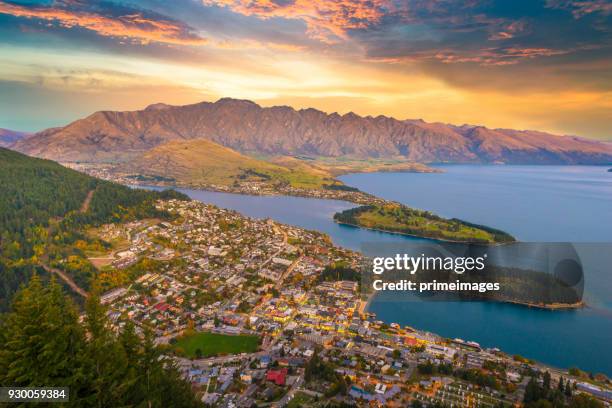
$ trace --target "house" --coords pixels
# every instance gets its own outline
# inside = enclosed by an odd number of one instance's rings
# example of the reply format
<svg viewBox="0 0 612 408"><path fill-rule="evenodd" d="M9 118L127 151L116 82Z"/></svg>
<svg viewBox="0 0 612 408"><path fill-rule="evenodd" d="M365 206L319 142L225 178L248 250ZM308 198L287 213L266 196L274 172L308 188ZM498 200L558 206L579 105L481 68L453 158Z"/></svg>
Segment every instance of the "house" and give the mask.
<svg viewBox="0 0 612 408"><path fill-rule="evenodd" d="M269 381L273 382L277 385L281 386L285 385L286 381L286 378L288 371L285 367L281 369L277 370L269 370L266 375L266 380Z"/></svg>
<svg viewBox="0 0 612 408"><path fill-rule="evenodd" d="M375 387L375 392L378 394L384 394L386 391L387 387L386 385L381 383L377 383Z"/></svg>
<svg viewBox="0 0 612 408"><path fill-rule="evenodd" d="M262 356L260 359L259 367L262 368L267 368L271 362L271 358L268 356Z"/></svg>

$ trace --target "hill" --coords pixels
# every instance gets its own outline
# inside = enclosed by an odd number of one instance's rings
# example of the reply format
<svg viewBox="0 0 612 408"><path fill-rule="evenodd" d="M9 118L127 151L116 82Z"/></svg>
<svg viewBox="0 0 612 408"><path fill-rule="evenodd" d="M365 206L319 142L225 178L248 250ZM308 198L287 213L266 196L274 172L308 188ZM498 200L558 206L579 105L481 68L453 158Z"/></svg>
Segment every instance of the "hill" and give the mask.
<svg viewBox="0 0 612 408"><path fill-rule="evenodd" d="M12 147L30 155L62 161L114 162L132 159L155 147L174 140L206 139L243 153L275 156L282 155L335 158L382 158L416 162L458 162L556 164L591 164L612 163L612 145L601 142L566 136L557 136L541 132L486 128L481 126L456 126L438 123L427 123L421 120L400 120L386 116L364 117L351 113L340 115L336 113L329 114L313 109L296 110L288 106L262 107L250 101L225 98L213 103L205 102L185 106L153 105L144 110L128 112L98 112L63 127L46 130L16 142Z"/></svg>
<svg viewBox="0 0 612 408"><path fill-rule="evenodd" d="M327 172L308 165L292 158L276 158L269 162L246 156L233 150L208 140L201 139L187 141L175 140L153 148L137 158L125 163L119 167L118 171L130 174L162 178L182 184L197 185L207 184L224 185L229 185L236 182L255 181L271 184L282 183L301 188L319 188L325 184L338 184Z"/></svg>
<svg viewBox="0 0 612 408"><path fill-rule="evenodd" d="M28 133L16 131L0 128L0 147L7 147L13 144L19 140L31 134Z"/></svg>
<svg viewBox="0 0 612 408"><path fill-rule="evenodd" d="M174 192L159 193L134 189L94 178L66 168L52 161L33 158L0 147L0 236L0 311L5 309L11 296L19 285L27 281L34 272L44 275L43 265L61 269L81 287L87 289L95 270L83 255L82 251L73 244L80 240L85 245L104 245L99 242L90 242L81 231L85 226L136 218L151 217L166 217L152 205L156 199L173 196L183 197Z"/></svg>

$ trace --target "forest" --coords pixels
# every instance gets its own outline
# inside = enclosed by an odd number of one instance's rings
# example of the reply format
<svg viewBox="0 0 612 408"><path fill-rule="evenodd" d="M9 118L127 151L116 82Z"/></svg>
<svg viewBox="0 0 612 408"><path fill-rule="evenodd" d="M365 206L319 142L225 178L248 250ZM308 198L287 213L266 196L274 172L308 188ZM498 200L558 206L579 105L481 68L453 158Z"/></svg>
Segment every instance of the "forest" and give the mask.
<svg viewBox="0 0 612 408"><path fill-rule="evenodd" d="M46 285L35 273L26 286L17 292L12 303L11 311L0 317L0 386L25 387L69 387L69 402L62 406L77 407L194 407L202 406L172 361L163 356L163 350L155 345L153 334L147 331L142 331L130 322L126 323L118 333L111 329L105 306L101 304L96 289L92 290L84 306L84 319L80 322L80 310L52 277Z"/></svg>

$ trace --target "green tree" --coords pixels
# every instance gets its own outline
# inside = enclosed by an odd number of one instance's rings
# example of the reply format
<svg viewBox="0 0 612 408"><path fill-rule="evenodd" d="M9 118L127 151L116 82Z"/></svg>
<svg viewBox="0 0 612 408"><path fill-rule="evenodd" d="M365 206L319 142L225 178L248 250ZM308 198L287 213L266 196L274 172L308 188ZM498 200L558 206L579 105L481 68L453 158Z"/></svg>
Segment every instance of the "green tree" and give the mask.
<svg viewBox="0 0 612 408"><path fill-rule="evenodd" d="M571 385L569 378L565 386L565 393L566 397L572 397L573 392L573 388L572 383Z"/></svg>
<svg viewBox="0 0 612 408"><path fill-rule="evenodd" d="M591 396L584 394L578 394L571 399L569 404L569 408L604 408L604 404L600 401Z"/></svg>
<svg viewBox="0 0 612 408"><path fill-rule="evenodd" d="M124 396L133 384L135 379L128 377L128 359L126 353L110 328L110 324L107 317L107 308L101 304L97 288L94 287L86 302L85 309L86 314L84 322L87 333L86 362L90 367L90 379L91 391L90 400L96 407L121 406L124 402Z"/></svg>
<svg viewBox="0 0 612 408"><path fill-rule="evenodd" d="M49 303L49 293L45 290L39 277L36 275L31 278L29 285L15 297L13 304L13 311L6 316L3 322L3 346L0 352L0 358L2 370L2 383L26 386L43 385L56 375L48 368L46 362L41 363L39 356L43 354L50 355L50 349L56 344L51 344L46 341L53 338L56 333L56 328L59 321L52 321L48 319L53 316L49 310L53 307Z"/></svg>
<svg viewBox="0 0 612 408"><path fill-rule="evenodd" d="M44 286L39 276L34 275L27 286L16 294L11 311L5 315L0 315L0 384L15 386L69 386L71 399L69 406L82 407L144 407L148 408L177 407L196 407L201 406L177 368L163 357L150 331L145 331L143 341L136 333L134 325L128 322L120 333L116 334L111 328L108 320L106 307L101 305L95 289L85 303L85 321L80 325L76 307L53 279L48 286Z"/></svg>
<svg viewBox="0 0 612 408"><path fill-rule="evenodd" d="M551 386L551 376L549 372L547 370L544 374L543 379L543 386L546 391L550 390Z"/></svg>
<svg viewBox="0 0 612 408"><path fill-rule="evenodd" d="M16 295L12 305L12 311L5 316L0 323L1 340L0 349L0 384L25 387L48 386L69 386L73 397L72 402L76 404L85 391L86 385L86 369L81 359L85 344L83 331L78 322L78 315L73 302L64 296L60 287L53 279L47 288L42 283L39 275L34 275L27 286Z"/></svg>

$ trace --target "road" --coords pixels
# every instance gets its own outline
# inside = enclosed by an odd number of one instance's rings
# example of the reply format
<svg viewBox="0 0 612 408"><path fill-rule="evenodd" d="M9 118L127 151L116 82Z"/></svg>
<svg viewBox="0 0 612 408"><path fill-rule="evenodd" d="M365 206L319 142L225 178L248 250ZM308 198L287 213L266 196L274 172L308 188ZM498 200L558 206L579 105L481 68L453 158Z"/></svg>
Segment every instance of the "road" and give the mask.
<svg viewBox="0 0 612 408"><path fill-rule="evenodd" d="M288 237L285 231L279 228L278 227L276 223L273 225L273 229L277 232L280 232L283 236L283 245L278 251L273 254L260 265L260 269L267 265L269 263L276 257L282 253L285 248L284 248L288 241Z"/></svg>
<svg viewBox="0 0 612 408"><path fill-rule="evenodd" d="M74 292L85 298L89 297L88 296L87 292L81 288L74 282L70 276L63 271L49 266L43 262L39 264L49 273L57 275L60 279L66 283ZM80 208L79 212L84 213L88 211L91 201L95 192L95 189L89 191ZM61 223L62 218L57 221Z"/></svg>
<svg viewBox="0 0 612 408"><path fill-rule="evenodd" d="M281 278L277 281L276 286L277 289L281 289L283 283L287 276L289 276L293 270L294 270L298 263L302 260L303 256L304 255L300 255L297 259L295 259L282 275Z"/></svg>
<svg viewBox="0 0 612 408"><path fill-rule="evenodd" d="M56 268L52 268L45 264L40 265L48 272L56 275L60 277L71 289L82 297L87 298L88 296L87 292L81 288L64 272Z"/></svg>
<svg viewBox="0 0 612 408"><path fill-rule="evenodd" d="M80 211L80 213L84 213L88 211L89 207L93 197L95 190L90 190L87 195L81 206Z"/></svg>

